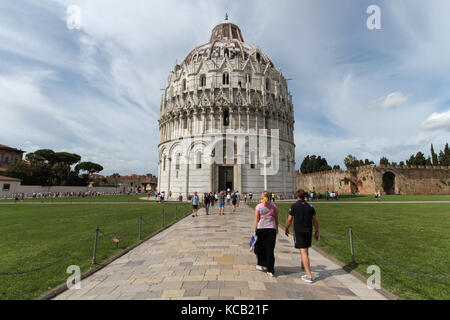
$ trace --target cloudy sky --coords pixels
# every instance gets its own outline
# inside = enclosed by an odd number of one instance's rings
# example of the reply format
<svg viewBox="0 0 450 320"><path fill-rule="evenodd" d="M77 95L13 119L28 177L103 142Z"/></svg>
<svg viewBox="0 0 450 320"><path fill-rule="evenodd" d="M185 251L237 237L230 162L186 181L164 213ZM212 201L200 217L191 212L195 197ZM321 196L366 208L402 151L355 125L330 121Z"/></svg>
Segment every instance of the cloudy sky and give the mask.
<svg viewBox="0 0 450 320"><path fill-rule="evenodd" d="M294 102L296 155L297 169L307 153L325 156L329 163L343 165L343 158L350 153L359 158L369 158L377 163L381 155L398 162L421 150L428 155L431 142L438 151L450 138L450 2L405 0L390 1L362 0L223 1L73 0L20 0L0 2L0 143L24 149L29 152L41 148L79 153L85 161L100 162L104 167L102 174L157 173L158 116L162 90L177 58L181 62L193 48L208 41L212 28L228 13L231 20L240 26L246 42L260 46L287 78ZM381 7L381 30L369 30L366 25L368 6L373 4ZM81 29L70 29L67 25L67 8L76 4L81 10Z"/></svg>

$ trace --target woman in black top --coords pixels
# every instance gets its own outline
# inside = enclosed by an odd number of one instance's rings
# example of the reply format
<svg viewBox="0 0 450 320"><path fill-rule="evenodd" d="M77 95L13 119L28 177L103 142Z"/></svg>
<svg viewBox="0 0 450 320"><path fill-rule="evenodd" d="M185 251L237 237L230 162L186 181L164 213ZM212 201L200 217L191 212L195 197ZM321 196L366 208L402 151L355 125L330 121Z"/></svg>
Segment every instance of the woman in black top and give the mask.
<svg viewBox="0 0 450 320"><path fill-rule="evenodd" d="M209 208L211 200L211 198L209 194L207 193L204 194L204 198L203 200L207 216L208 214L209 216Z"/></svg>

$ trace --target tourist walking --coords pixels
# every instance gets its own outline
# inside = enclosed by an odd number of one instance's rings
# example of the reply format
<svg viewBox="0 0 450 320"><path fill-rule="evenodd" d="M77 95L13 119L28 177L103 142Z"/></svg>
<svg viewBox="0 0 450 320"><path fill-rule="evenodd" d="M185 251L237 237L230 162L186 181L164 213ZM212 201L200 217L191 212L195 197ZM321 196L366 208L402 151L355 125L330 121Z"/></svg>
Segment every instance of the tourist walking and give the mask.
<svg viewBox="0 0 450 320"><path fill-rule="evenodd" d="M210 204L213 208L214 207L215 201L214 193L212 192L209 193L210 197Z"/></svg>
<svg viewBox="0 0 450 320"><path fill-rule="evenodd" d="M226 197L227 201L227 205L230 205L231 196L229 192L227 192Z"/></svg>
<svg viewBox="0 0 450 320"><path fill-rule="evenodd" d="M238 189L235 193L236 194L236 198L237 204L236 202L236 207L239 207L240 197L240 195Z"/></svg>
<svg viewBox="0 0 450 320"><path fill-rule="evenodd" d="M237 202L237 197L236 192L231 195L232 205L232 210L234 213L236 208Z"/></svg>
<svg viewBox="0 0 450 320"><path fill-rule="evenodd" d="M209 215L209 210L211 199L211 198L209 194L210 193L204 193L204 198L203 200L205 208L206 214L207 215Z"/></svg>
<svg viewBox="0 0 450 320"><path fill-rule="evenodd" d="M198 213L199 195L198 197L197 192L194 192L194 196L191 198L191 202L193 207L193 210L192 217L196 217L198 216L197 211Z"/></svg>
<svg viewBox="0 0 450 320"><path fill-rule="evenodd" d="M309 283L313 282L310 266L309 253L309 247L311 247L312 237L312 225L314 224L316 240L320 240L319 228L315 210L312 205L305 201L305 191L301 189L297 191L297 202L290 207L288 220L286 221L285 233L287 237L289 234L289 228L293 220L294 222L294 236L295 248L300 249L301 259L301 266L307 273L301 277L302 280Z"/></svg>
<svg viewBox="0 0 450 320"><path fill-rule="evenodd" d="M255 207L254 228L254 234L257 238L255 245L255 253L257 257L257 262L256 269L261 271L266 270L268 275L274 276L274 269L275 259L274 252L276 240L276 236L278 232L278 209L275 204L270 202L270 195L266 190L262 194L261 202Z"/></svg>
<svg viewBox="0 0 450 320"><path fill-rule="evenodd" d="M221 191L218 196L219 200L219 215L224 215L225 198L225 196L224 191Z"/></svg>

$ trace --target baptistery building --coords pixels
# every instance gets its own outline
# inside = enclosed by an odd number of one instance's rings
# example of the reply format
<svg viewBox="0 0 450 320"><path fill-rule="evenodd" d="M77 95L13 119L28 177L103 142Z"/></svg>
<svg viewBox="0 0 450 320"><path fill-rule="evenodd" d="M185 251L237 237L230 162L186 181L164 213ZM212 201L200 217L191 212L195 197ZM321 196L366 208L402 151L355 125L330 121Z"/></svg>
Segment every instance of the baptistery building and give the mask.
<svg viewBox="0 0 450 320"><path fill-rule="evenodd" d="M251 192L255 194L265 190L288 197L294 194L296 186L295 166L294 123L292 97L288 90L286 78L265 53L257 46L246 43L240 28L226 17L224 21L215 26L208 42L193 49L181 63L176 63L168 79L161 103L159 125L160 134L159 146L158 191L175 196L181 195L186 196L195 192L218 192L222 190L238 190L241 194Z"/></svg>

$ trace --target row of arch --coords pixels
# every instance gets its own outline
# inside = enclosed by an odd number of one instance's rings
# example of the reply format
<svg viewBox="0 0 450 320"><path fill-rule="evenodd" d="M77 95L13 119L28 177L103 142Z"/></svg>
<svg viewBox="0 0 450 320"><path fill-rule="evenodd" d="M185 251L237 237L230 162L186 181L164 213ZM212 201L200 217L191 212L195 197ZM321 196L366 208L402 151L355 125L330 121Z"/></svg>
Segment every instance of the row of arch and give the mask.
<svg viewBox="0 0 450 320"><path fill-rule="evenodd" d="M267 109L259 112L248 108L230 107L213 107L209 108L204 108L200 110L180 110L177 112L173 112L160 120L160 142L162 142L189 135L199 135L211 132L220 132L225 133L227 129L231 129L249 133L254 129L258 134L260 129L267 129L267 134L272 135L272 130L278 129L279 138L284 140L293 141L294 121L280 114Z"/></svg>
<svg viewBox="0 0 450 320"><path fill-rule="evenodd" d="M160 150L159 162L162 172L168 170L168 161L174 161L174 170L180 170L182 164L188 164L193 166L197 169L201 169L204 164L208 164L217 163L216 153L222 158L218 162L222 163L237 164L239 156L241 164L247 165L251 169L258 169L261 162L260 150L250 150L248 139L242 146L240 151L235 141L222 139L210 145L204 141L195 141L189 144L185 145L179 142L174 143L170 147L166 146L162 146ZM284 163L289 173L295 169L295 163L293 153L287 148L280 148L279 153L280 163ZM270 147L267 151L269 156L271 153ZM244 153L240 156L238 154L239 152ZM270 156L267 163L270 164Z"/></svg>

